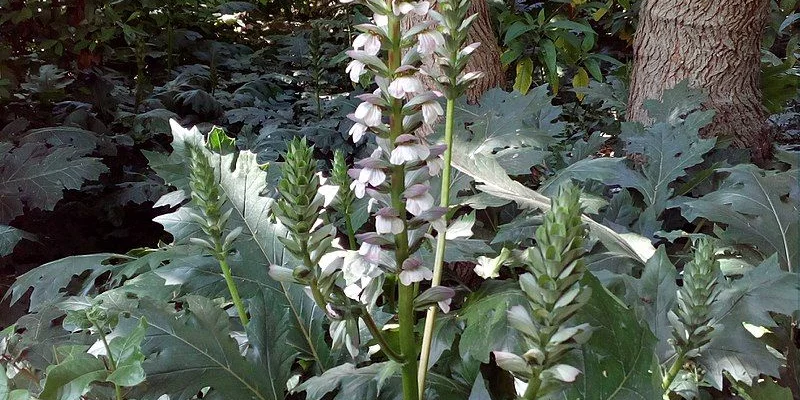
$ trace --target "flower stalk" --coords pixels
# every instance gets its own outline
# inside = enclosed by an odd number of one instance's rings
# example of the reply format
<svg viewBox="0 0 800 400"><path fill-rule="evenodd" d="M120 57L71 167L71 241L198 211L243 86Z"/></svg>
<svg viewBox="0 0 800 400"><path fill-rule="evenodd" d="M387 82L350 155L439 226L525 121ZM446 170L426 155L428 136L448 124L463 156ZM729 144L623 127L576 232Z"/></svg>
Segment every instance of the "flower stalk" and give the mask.
<svg viewBox="0 0 800 400"><path fill-rule="evenodd" d="M466 80L463 73L472 52L479 44L467 45L468 33L473 18L468 18L466 14L471 0L444 0L439 2L439 12L431 13L432 18L436 20L443 34L441 44L434 50L434 57L441 70L430 72L446 99L444 144L445 146L440 195L440 207L446 210L450 208L451 162L452 158L455 102L461 96L473 80L479 78L481 74L473 74ZM419 400L424 399L424 391L437 312L437 306L431 306L426 314L418 371L418 378L420 383L418 396ZM436 287L441 284L446 246L447 224L446 213L443 228L438 230L431 287ZM427 33L424 37L436 43L437 38Z"/></svg>
<svg viewBox="0 0 800 400"><path fill-rule="evenodd" d="M676 352L674 360L662 379L662 388L664 392L664 398L668 398L670 387L686 361L699 356L702 350L711 341L711 335L714 330L714 318L711 309L719 294L717 283L720 269L719 262L715 260L715 249L709 240L701 239L696 242L696 247L693 260L686 265L683 272L683 285L678 292L675 310L669 311L668 318L673 327L671 342Z"/></svg>
<svg viewBox="0 0 800 400"><path fill-rule="evenodd" d="M229 293L242 325L246 326L249 320L245 306L240 296L229 265L227 261L227 256L231 249L234 241L243 231L239 226L223 237L228 219L231 214L232 210L222 213L226 197L220 190L214 171L203 149L194 144L187 144L187 149L190 166L189 184L192 192L192 199L200 209L200 213L193 213L192 218L198 223L207 238L195 238L189 239L194 243L204 247L217 261L223 274Z"/></svg>
<svg viewBox="0 0 800 400"><path fill-rule="evenodd" d="M581 219L580 190L572 185L562 187L558 196L552 202L552 207L545 215L543 223L536 231L536 246L524 251L522 258L528 272L520 276L519 283L529 302L529 307L515 306L508 311L508 319L511 326L521 332L529 349L521 356L511 353L494 351L495 359L498 366L529 382L522 398L526 400L539 399L557 389L562 382L573 382L580 373L579 369L561 362L568 353L587 341L592 333L589 324L571 325L570 320L578 310L586 304L591 296L591 289L581 284L581 279L585 271L583 241L586 233Z"/></svg>

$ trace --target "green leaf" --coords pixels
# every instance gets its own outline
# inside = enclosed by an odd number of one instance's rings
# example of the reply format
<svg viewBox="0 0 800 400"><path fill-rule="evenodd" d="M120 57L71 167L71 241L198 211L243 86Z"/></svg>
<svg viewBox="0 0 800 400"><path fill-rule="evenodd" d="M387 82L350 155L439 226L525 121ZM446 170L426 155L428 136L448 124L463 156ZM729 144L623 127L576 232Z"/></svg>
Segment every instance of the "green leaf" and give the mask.
<svg viewBox="0 0 800 400"><path fill-rule="evenodd" d="M670 262L664 246L660 246L647 263L640 279L636 279L630 276L622 276L626 286L626 293L625 297L626 303L632 307L640 321L645 321L657 338L656 355L663 360L674 351L668 341L671 337L672 326L667 317L669 311L673 308L678 288L676 283L677 273L675 266Z"/></svg>
<svg viewBox="0 0 800 400"><path fill-rule="evenodd" d="M247 355L251 362L272 382L268 398L277 399L283 399L287 381L291 374L291 367L299 351L296 345L276 345L287 343L290 335L293 331L288 310L274 306L276 297L282 295L267 289L262 291L261 296L251 299L251 320L247 327L247 335L253 350ZM322 315L316 315L317 319L322 319Z"/></svg>
<svg viewBox="0 0 800 400"><path fill-rule="evenodd" d="M763 341L756 338L744 327L743 323L769 328L777 326L770 313L790 315L800 310L800 276L796 273L781 271L777 256L772 256L757 267L746 272L743 277L724 286L711 312L718 319L712 339L696 361L706 370L706 378L715 388L721 388L723 381L723 371L727 371L734 379L749 384L758 378L761 374L778 377L781 361L772 354Z"/></svg>
<svg viewBox="0 0 800 400"><path fill-rule="evenodd" d="M542 55L548 77L548 81L554 93L558 93L559 85L557 69L557 51L554 43L549 39L545 39L540 42L543 50Z"/></svg>
<svg viewBox="0 0 800 400"><path fill-rule="evenodd" d="M479 104L473 105L462 103L457 105L455 126L456 128L455 137L460 140L461 149L469 154L478 154L493 155L496 151L509 148L532 147L538 149L546 149L548 145L554 142L556 137L562 134L566 126L564 122L557 121L561 112L561 107L553 106L545 86L538 86L525 95L517 92L506 92L498 88L493 89L484 94ZM517 169L530 169L531 165L518 167ZM505 155L513 163L513 155Z"/></svg>
<svg viewBox="0 0 800 400"><path fill-rule="evenodd" d="M722 183L719 189L698 199L681 204L682 215L690 221L700 217L728 226L725 230L718 229L714 232L727 244L746 244L754 246L765 258L777 252L781 264L790 271L797 271L800 266L800 219L800 193L797 170L778 173L761 170L753 165L746 164L720 170L730 174Z"/></svg>
<svg viewBox="0 0 800 400"><path fill-rule="evenodd" d="M625 307L622 302L601 285L599 281L590 274L586 274L582 281L592 289L592 298L575 316L575 324L588 323L594 328L591 338L582 347L574 362L567 362L582 371L575 382L566 386L561 393L550 394L546 399L588 399L592 398L608 400L636 399L649 400L661 398L660 377L658 363L654 353L656 339L646 327L641 326L633 311Z"/></svg>
<svg viewBox="0 0 800 400"><path fill-rule="evenodd" d="M487 388L482 374L478 374L477 378L476 378L469 396L468 400L493 400Z"/></svg>
<svg viewBox="0 0 800 400"><path fill-rule="evenodd" d="M499 165L492 158L479 154L469 156L460 151L461 145L455 142L452 161L453 167L470 176L477 182L476 189L496 197L513 201L525 208L538 209L546 212L550 207L550 199L543 195L524 186L520 183L511 179ZM644 264L655 251L650 241L635 234L620 234L584 215L581 219L588 224L591 233L600 239L608 249L640 263Z"/></svg>
<svg viewBox="0 0 800 400"><path fill-rule="evenodd" d="M466 324L459 343L459 353L463 359L473 358L484 363L488 363L491 351L505 351L520 354L524 353L521 333L508 324L507 312L512 306L521 305L527 307L528 301L516 282L491 280L485 282L478 291L472 293L457 317Z"/></svg>
<svg viewBox="0 0 800 400"><path fill-rule="evenodd" d="M38 309L38 311L23 316L15 323L18 340L10 341L6 350L10 354L25 354L26 361L31 363L33 367L43 371L47 366L58 363L54 356L54 349L66 344L90 344L95 341L87 334L74 334L63 329L60 322L64 314L62 310L55 306L46 304Z"/></svg>
<svg viewBox="0 0 800 400"><path fill-rule="evenodd" d="M88 393L91 388L91 382L102 381L107 377L108 372L103 361L85 352L71 352L67 359L55 365L48 367L43 391L39 396L42 400L80 400L84 394Z"/></svg>
<svg viewBox="0 0 800 400"><path fill-rule="evenodd" d="M116 267L107 260L116 257L126 257L109 253L100 253L100 254L73 256L51 262L36 268L18 277L12 286L10 291L12 304L17 302L29 288L33 288L30 298L29 310L36 311L42 306L53 302L62 297L63 293L75 276L82 276L86 271L90 271L87 277L80 280L80 291L86 293L94 289L94 279Z"/></svg>
<svg viewBox="0 0 800 400"><path fill-rule="evenodd" d="M160 306L146 300L141 300L138 307L130 311L133 318L147 318L148 332L141 349L148 359L142 364L146 373L148 385L136 387L136 398L155 399L166 393L172 400L187 400L193 398L199 390L208 387L224 398L235 399L283 400L283 395L276 397L274 388L284 389L286 381L272 381L279 377L275 371L262 370L246 360L240 353L237 343L230 335L229 316L210 300L197 296L186 296L183 311L175 313L173 305Z"/></svg>
<svg viewBox="0 0 800 400"><path fill-rule="evenodd" d="M145 372L142 367L142 363L144 356L141 351L141 343L145 336L147 325L146 318L140 318L139 323L134 329L124 335L115 337L109 342L110 351L117 365L116 370L109 375L107 380L120 386L127 387L135 386L144 381L145 377Z"/></svg>
<svg viewBox="0 0 800 400"><path fill-rule="evenodd" d="M585 33L590 33L595 34L595 31L589 25L580 23L574 21L566 20L559 20L557 21L553 21L548 23L546 27L549 28L561 29L575 31Z"/></svg>
<svg viewBox="0 0 800 400"><path fill-rule="evenodd" d="M384 400L402 400L403 396L398 364L393 362L381 362L358 368L354 364L346 363L330 369L320 376L313 377L295 388L294 392L306 391L306 400L319 400L329 393L338 390L336 396L324 398L335 400L369 399ZM434 398L442 400L462 400L468 397L470 388L434 372L429 372L426 398Z"/></svg>
<svg viewBox="0 0 800 400"><path fill-rule="evenodd" d="M528 92L529 89L532 82L533 63L530 57L526 57L517 62L516 71L516 76L514 84L513 89L524 95Z"/></svg>
<svg viewBox="0 0 800 400"><path fill-rule="evenodd" d="M7 400L10 392L10 388L9 383L4 366L0 363L0 400Z"/></svg>
<svg viewBox="0 0 800 400"><path fill-rule="evenodd" d="M764 380L760 380L751 387L747 386L745 388L746 393L754 400L766 399L773 400L793 400L791 389L779 386L776 382L770 379L766 379Z"/></svg>
<svg viewBox="0 0 800 400"><path fill-rule="evenodd" d="M0 257L6 256L12 253L16 245L23 237L22 231L16 228L6 225L0 224Z"/></svg>
<svg viewBox="0 0 800 400"><path fill-rule="evenodd" d="M507 45L512 41L523 34L535 28L534 26L527 24L522 21L516 21L507 29L504 38L504 44Z"/></svg>
<svg viewBox="0 0 800 400"><path fill-rule="evenodd" d="M6 223L23 213L23 208L51 210L62 197L64 189L80 189L86 180L95 180L103 173L108 171L107 167L101 163L99 158L84 157L88 150L71 147L57 147L50 150L38 143L27 143L13 149L7 143L0 147L0 193L0 223Z"/></svg>
<svg viewBox="0 0 800 400"><path fill-rule="evenodd" d="M367 399L384 399L388 397L379 396L377 376L386 368L390 367L390 363L377 363L361 368L356 368L354 364L346 363L330 369L320 376L314 376L293 390L297 392L306 391L306 400L319 400L328 393L338 389L338 393L332 400Z"/></svg>

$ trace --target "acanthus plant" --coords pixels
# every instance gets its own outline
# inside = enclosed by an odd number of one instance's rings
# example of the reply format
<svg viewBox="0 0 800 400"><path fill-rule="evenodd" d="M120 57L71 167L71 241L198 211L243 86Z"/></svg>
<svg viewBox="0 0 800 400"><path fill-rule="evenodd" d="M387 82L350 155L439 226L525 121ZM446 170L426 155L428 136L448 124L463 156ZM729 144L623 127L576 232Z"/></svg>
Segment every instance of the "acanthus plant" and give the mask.
<svg viewBox="0 0 800 400"><path fill-rule="evenodd" d="M368 69L373 74L377 89L359 97L362 102L349 117L354 123L350 130L353 141L358 143L370 131L378 146L369 157L356 162L356 167L347 172L354 180L345 188L341 155L335 160L332 180L340 186L338 207L344 211L351 250L334 250L331 244L335 230L327 225L315 226L323 202L310 148L303 142L293 141L287 152L276 215L291 231L290 238L283 240L288 250L304 262L289 273L284 267L272 266L271 276L307 285L318 306L326 310L332 322L331 331L335 346L346 345L352 356L356 356L361 338L358 321L362 322L388 358L400 365L404 399L422 398L436 305L447 309L454 290L437 286L441 278L448 207L454 102L481 73L461 73L477 44L464 45L472 18L466 18L469 1L445 1L439 3L439 12L433 10L430 2L368 0L362 3L373 12L372 23L355 26L361 33L354 40L347 72L356 84ZM353 196L369 196L374 215L375 232L358 234L361 244L357 251L347 211ZM389 288L386 301L395 307L399 346L392 345L373 317L378 299L385 288ZM446 96L448 112L444 145L432 145L428 139L444 110L437 99ZM430 306L423 349L422 365L418 366L420 351L415 333L416 310ZM437 230L439 238L433 266L418 253L432 227ZM430 191L430 180L443 170L441 201L438 208ZM408 29L402 29L402 20L412 15L431 18ZM442 92L427 90L418 74L432 75ZM423 57L433 57L440 71L425 71L420 68ZM420 295L419 284L432 279L432 288ZM320 264L327 255L327 265ZM335 284L344 280L343 287Z"/></svg>

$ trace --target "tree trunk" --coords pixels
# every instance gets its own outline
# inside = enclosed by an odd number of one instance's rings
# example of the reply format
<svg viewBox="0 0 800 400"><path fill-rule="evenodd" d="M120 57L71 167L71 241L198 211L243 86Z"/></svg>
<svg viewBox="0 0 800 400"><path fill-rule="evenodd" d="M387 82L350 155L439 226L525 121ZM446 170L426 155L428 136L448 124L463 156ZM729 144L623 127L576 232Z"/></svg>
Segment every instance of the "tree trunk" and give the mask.
<svg viewBox="0 0 800 400"><path fill-rule="evenodd" d="M478 14L470 29L468 43L481 42L480 47L475 51L466 67L464 72L478 71L483 72L484 76L472 85L466 94L469 103L476 103L485 92L494 87L505 87L505 77L500 60L501 52L492 25L487 0L472 0L469 10L467 15ZM421 21L412 17L404 19L404 28L408 28ZM427 87L433 87L433 82L425 81ZM425 62L426 67L431 68L433 62Z"/></svg>
<svg viewBox="0 0 800 400"><path fill-rule="evenodd" d="M660 98L664 91L688 78L690 86L704 90L709 96L704 106L717 112L713 121L702 133L707 136L732 137L735 146L750 149L754 161L761 162L772 156L771 129L767 122L768 114L763 104L759 85L760 75L760 45L769 9L769 0L744 0L734 1L712 0L644 0L634 43L634 62L627 116L630 121L651 122L642 106L646 99Z"/></svg>

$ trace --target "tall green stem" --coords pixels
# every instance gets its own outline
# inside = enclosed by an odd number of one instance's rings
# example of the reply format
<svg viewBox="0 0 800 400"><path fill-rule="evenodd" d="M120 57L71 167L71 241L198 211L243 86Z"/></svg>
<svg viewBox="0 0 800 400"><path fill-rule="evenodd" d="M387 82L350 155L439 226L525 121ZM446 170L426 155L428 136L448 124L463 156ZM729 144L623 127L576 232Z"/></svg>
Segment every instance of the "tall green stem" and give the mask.
<svg viewBox="0 0 800 400"><path fill-rule="evenodd" d="M406 361L401 355L396 353L386 340L382 332L366 309L366 307L362 307L362 319L373 336L378 342L380 347L389 358L394 361L402 364Z"/></svg>
<svg viewBox="0 0 800 400"><path fill-rule="evenodd" d="M527 400L536 400L538 397L538 393L541 387L541 380L537 377L539 377L540 371L536 368L533 369L531 379L529 380L527 388L522 397L522 399Z"/></svg>
<svg viewBox="0 0 800 400"><path fill-rule="evenodd" d="M355 236L355 232L353 228L352 219L350 214L350 210L346 210L344 217L345 221L345 227L347 232L349 247L352 250L357 249L357 244Z"/></svg>
<svg viewBox="0 0 800 400"><path fill-rule="evenodd" d="M249 321L244 305L241 299L236 285L233 279L230 267L224 257L218 259L219 263L221 269L233 302L238 314L240 320L243 326L246 327Z"/></svg>
<svg viewBox="0 0 800 400"><path fill-rule="evenodd" d="M452 144L453 146L454 107L455 103L454 99L448 99L446 109L445 138L444 140L447 147L444 154L444 162L442 174L440 207L449 208L449 204L451 176ZM437 310L437 306L432 306L427 310L423 339L421 347L420 361L418 369L419 393L419 400L423 400L425 384L427 373ZM437 244L435 256L433 274L431 286L434 287L440 284L443 271L443 264L446 245L446 224L444 229L437 234Z"/></svg>
<svg viewBox="0 0 800 400"><path fill-rule="evenodd" d="M105 334L103 330L99 325L100 324L95 323L98 333L105 348L108 359L110 364L109 369L112 373L116 370L117 366L116 361L113 356L111 350L110 346L108 342ZM114 383L115 394L116 400L123 400L121 388L118 384Z"/></svg>
<svg viewBox="0 0 800 400"><path fill-rule="evenodd" d="M682 367L685 360L685 351L680 351L676 356L675 360L666 374L662 381L662 390L664 390L664 398L667 399L670 392L669 388L675 378Z"/></svg>
<svg viewBox="0 0 800 400"><path fill-rule="evenodd" d="M404 400L416 400L418 391L417 368L417 347L414 334L415 318L413 303L414 297L414 285L405 286L398 279L398 313L400 349L404 362L401 369L402 375L403 396ZM397 268L401 269L408 256L408 243L407 224L405 216L405 205L402 197L405 190L405 170L403 165L399 165L392 168L391 184L391 197L392 207L400 212L404 226L400 234L395 235L395 257ZM400 18L389 14L389 30L392 40L391 47L388 53L388 65L392 80L395 79L395 72L401 65L402 54ZM391 105L390 128L390 135L389 140L390 150L394 149L394 143L403 130L402 125L403 121L402 102L396 98Z"/></svg>

